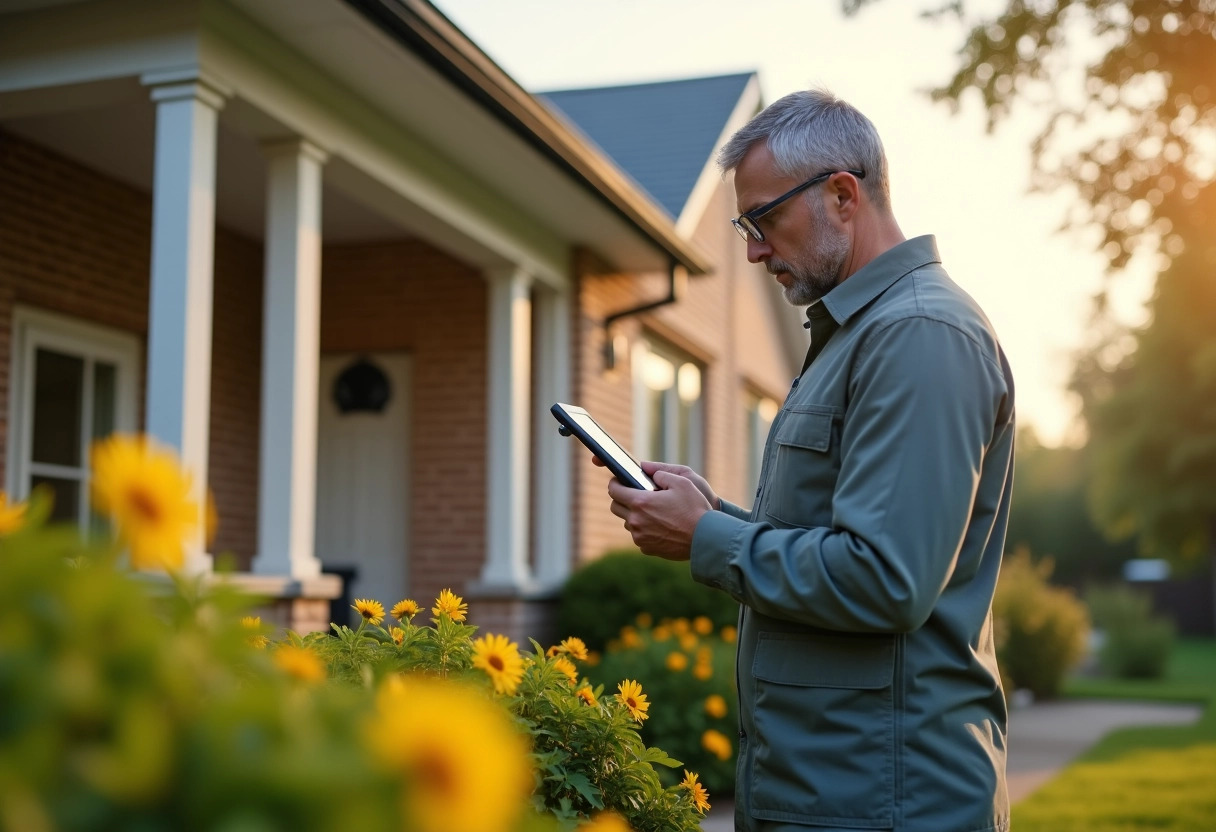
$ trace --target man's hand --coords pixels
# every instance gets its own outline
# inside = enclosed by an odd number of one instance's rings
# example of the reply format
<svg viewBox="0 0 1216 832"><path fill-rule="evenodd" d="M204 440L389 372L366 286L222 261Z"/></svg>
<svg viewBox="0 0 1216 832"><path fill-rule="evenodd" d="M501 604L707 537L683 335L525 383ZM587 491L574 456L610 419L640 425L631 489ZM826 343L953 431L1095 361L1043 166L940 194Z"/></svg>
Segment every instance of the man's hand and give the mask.
<svg viewBox="0 0 1216 832"><path fill-rule="evenodd" d="M635 544L645 554L673 560L689 560L693 532L700 518L712 508L711 500L718 501L706 481L685 467L654 463L642 463L642 467L660 489L652 492L626 486L615 478L609 482L608 493L612 499L611 512L622 519ZM697 479L675 473L671 469L683 469Z"/></svg>

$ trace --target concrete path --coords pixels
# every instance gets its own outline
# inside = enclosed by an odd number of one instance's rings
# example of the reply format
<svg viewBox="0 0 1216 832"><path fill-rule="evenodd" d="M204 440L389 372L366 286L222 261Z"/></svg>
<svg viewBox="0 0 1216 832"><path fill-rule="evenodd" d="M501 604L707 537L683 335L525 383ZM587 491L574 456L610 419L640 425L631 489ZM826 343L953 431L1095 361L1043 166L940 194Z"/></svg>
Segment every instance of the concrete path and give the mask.
<svg viewBox="0 0 1216 832"><path fill-rule="evenodd" d="M1048 781L1070 762L1111 731L1125 727L1149 725L1187 725L1195 722L1202 713L1201 705L1164 704L1094 700L1069 700L1024 706L1011 711L1007 765L1007 781L1011 803L1021 800ZM712 808L701 825L702 832L733 832L733 803L721 795L711 795Z"/></svg>

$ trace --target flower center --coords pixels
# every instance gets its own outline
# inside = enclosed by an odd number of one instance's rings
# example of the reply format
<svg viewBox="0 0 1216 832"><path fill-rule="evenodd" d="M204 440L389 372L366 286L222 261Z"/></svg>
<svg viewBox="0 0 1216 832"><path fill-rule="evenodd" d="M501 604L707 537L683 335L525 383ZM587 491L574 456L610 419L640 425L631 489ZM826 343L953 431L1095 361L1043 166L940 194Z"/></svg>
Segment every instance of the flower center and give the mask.
<svg viewBox="0 0 1216 832"><path fill-rule="evenodd" d="M141 519L151 523L158 522L162 516L161 507L153 495L139 485L134 485L127 491L128 502Z"/></svg>
<svg viewBox="0 0 1216 832"><path fill-rule="evenodd" d="M498 671L503 671L505 668L505 663L501 656L494 655L487 660L491 667Z"/></svg>

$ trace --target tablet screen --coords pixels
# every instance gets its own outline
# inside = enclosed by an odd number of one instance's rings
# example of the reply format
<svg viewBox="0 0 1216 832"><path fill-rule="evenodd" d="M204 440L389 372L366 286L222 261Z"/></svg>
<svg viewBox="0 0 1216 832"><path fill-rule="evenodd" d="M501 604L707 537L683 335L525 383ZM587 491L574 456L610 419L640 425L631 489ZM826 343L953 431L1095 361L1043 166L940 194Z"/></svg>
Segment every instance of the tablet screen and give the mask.
<svg viewBox="0 0 1216 832"><path fill-rule="evenodd" d="M606 452L611 453L614 459L640 483L649 483L650 479L635 461L586 413L573 409L566 412L570 419L575 422L587 432Z"/></svg>

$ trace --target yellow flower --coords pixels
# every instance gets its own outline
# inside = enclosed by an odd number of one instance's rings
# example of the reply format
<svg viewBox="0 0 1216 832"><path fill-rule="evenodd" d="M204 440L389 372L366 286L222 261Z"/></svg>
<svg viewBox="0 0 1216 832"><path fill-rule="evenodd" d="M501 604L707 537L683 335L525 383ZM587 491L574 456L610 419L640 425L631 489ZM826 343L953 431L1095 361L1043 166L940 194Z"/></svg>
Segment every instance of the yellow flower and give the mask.
<svg viewBox="0 0 1216 832"><path fill-rule="evenodd" d="M648 718L647 712L650 706L640 684L632 680L625 680L618 685L618 693L615 698L627 708L635 720L640 722Z"/></svg>
<svg viewBox="0 0 1216 832"><path fill-rule="evenodd" d="M566 654L577 660L586 660L588 657L588 651L584 641L577 637L570 637L562 641L558 647L558 651Z"/></svg>
<svg viewBox="0 0 1216 832"><path fill-rule="evenodd" d="M250 635L246 637L246 642L257 649L263 649L269 645L269 639L264 635L260 633L262 626L261 618L258 616L244 616L240 622L242 629L252 631Z"/></svg>
<svg viewBox="0 0 1216 832"><path fill-rule="evenodd" d="M524 670L524 663L517 646L504 635L488 635L473 642L473 652L472 665L485 671L492 681L496 692L509 695L514 693L521 682Z"/></svg>
<svg viewBox="0 0 1216 832"><path fill-rule="evenodd" d="M694 665L693 674L695 678L701 681L706 681L713 677L713 668L711 664L699 661Z"/></svg>
<svg viewBox="0 0 1216 832"><path fill-rule="evenodd" d="M390 628L389 633L392 640L397 646L401 646L404 643L405 633L401 628L395 626Z"/></svg>
<svg viewBox="0 0 1216 832"><path fill-rule="evenodd" d="M703 636L708 635L713 632L714 626L712 620L706 616L697 616L693 622L693 630L698 634Z"/></svg>
<svg viewBox="0 0 1216 832"><path fill-rule="evenodd" d="M601 655L596 651L589 651L586 661L588 665L593 667L598 666L601 660Z"/></svg>
<svg viewBox="0 0 1216 832"><path fill-rule="evenodd" d="M617 813L610 811L606 811L598 814L590 820L577 828L577 832L632 832L632 827Z"/></svg>
<svg viewBox="0 0 1216 832"><path fill-rule="evenodd" d="M642 645L642 640L636 629L627 625L620 630L620 638L622 646L627 649L636 648Z"/></svg>
<svg viewBox="0 0 1216 832"><path fill-rule="evenodd" d="M710 716L716 718L722 718L728 713L728 707L726 701L721 695L713 694L706 698L704 705L705 712Z"/></svg>
<svg viewBox="0 0 1216 832"><path fill-rule="evenodd" d="M276 665L289 675L299 680L310 683L319 681L325 678L325 669L319 657L313 651L288 644L280 647L273 653L273 659Z"/></svg>
<svg viewBox="0 0 1216 832"><path fill-rule="evenodd" d="M411 620L420 610L419 605L414 601L410 599L404 599L392 607L390 614L399 621Z"/></svg>
<svg viewBox="0 0 1216 832"><path fill-rule="evenodd" d="M356 599L351 608L357 611L370 625L376 625L380 624L384 617L384 609L382 604L378 601L367 599Z"/></svg>
<svg viewBox="0 0 1216 832"><path fill-rule="evenodd" d="M724 761L730 758L733 753L733 746L730 739L722 733L713 729L709 729L703 733L701 740L701 746L720 759Z"/></svg>
<svg viewBox="0 0 1216 832"><path fill-rule="evenodd" d="M562 673L566 676L571 685L576 685L578 681L578 672L576 666L568 659L564 656L560 656L554 660L554 666Z"/></svg>
<svg viewBox="0 0 1216 832"><path fill-rule="evenodd" d="M698 775L685 770L685 779L679 784L690 792L694 805L698 812L702 814L710 808L708 792L703 785L698 782Z"/></svg>
<svg viewBox="0 0 1216 832"><path fill-rule="evenodd" d="M200 520L199 506L191 499L191 482L174 455L146 438L122 435L116 435L94 445L91 456L92 478L91 492L94 509L113 518L118 536L130 551L131 565L137 569L159 568L169 570L180 569L184 561L186 540L198 527Z"/></svg>
<svg viewBox="0 0 1216 832"><path fill-rule="evenodd" d="M448 615L453 622L465 621L467 610L467 605L461 597L457 596L448 589L443 589L436 601L436 606L431 610L435 620L444 614Z"/></svg>
<svg viewBox="0 0 1216 832"><path fill-rule="evenodd" d="M698 643L698 638L693 632L686 632L679 635L679 642L682 649L686 651L691 651Z"/></svg>
<svg viewBox="0 0 1216 832"><path fill-rule="evenodd" d="M674 672L684 671L688 664L688 657L683 653L676 651L672 651L667 655L665 664L668 669Z"/></svg>
<svg viewBox="0 0 1216 832"><path fill-rule="evenodd" d="M513 727L505 711L479 692L455 683L420 677L393 677L378 692L375 713L364 726L363 739L375 759L386 768L401 774L405 787L406 828L420 832L449 832L456 829L472 832L506 832L514 826L533 784L526 743Z"/></svg>
<svg viewBox="0 0 1216 832"><path fill-rule="evenodd" d="M691 626L689 622L686 618L681 617L672 622L671 626L674 633L681 636L691 632Z"/></svg>
<svg viewBox="0 0 1216 832"><path fill-rule="evenodd" d="M653 618L649 612L642 612L637 615L635 620L638 626L644 628L649 628L653 623Z"/></svg>
<svg viewBox="0 0 1216 832"><path fill-rule="evenodd" d="M9 503L7 494L0 490L0 537L6 536L17 531L23 526L28 505L23 502Z"/></svg>
<svg viewBox="0 0 1216 832"><path fill-rule="evenodd" d="M671 629L669 625L665 624L661 624L652 629L652 637L655 642L662 642L668 640L671 636Z"/></svg>
<svg viewBox="0 0 1216 832"><path fill-rule="evenodd" d="M243 629L260 630L261 626L261 621L260 616L246 616L241 619L241 625Z"/></svg>
<svg viewBox="0 0 1216 832"><path fill-rule="evenodd" d="M590 686L584 686L576 691L575 695L587 705L594 707L598 705L598 704L593 691Z"/></svg>
<svg viewBox="0 0 1216 832"><path fill-rule="evenodd" d="M737 632L736 627L729 625L722 627L721 636L724 641L728 643L735 643L737 636Z"/></svg>

